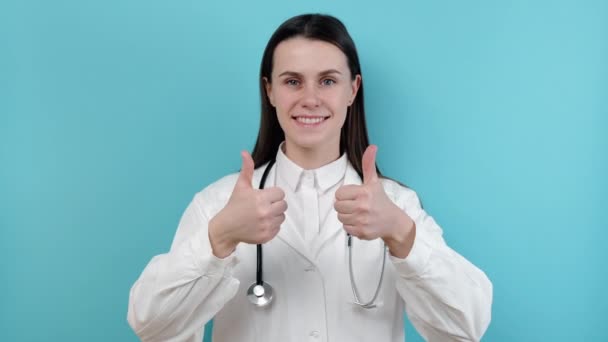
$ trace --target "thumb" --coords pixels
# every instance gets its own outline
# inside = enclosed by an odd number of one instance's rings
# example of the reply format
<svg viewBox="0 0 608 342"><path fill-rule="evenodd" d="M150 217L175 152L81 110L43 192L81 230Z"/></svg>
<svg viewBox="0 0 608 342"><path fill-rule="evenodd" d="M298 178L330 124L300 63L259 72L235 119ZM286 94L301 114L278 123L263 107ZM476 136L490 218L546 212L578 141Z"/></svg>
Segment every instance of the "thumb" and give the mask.
<svg viewBox="0 0 608 342"><path fill-rule="evenodd" d="M241 152L242 161L242 165L237 182L237 186L241 187L252 188L252 180L254 168L254 162L250 154L246 150Z"/></svg>
<svg viewBox="0 0 608 342"><path fill-rule="evenodd" d="M374 182L378 180L376 169L376 154L378 149L376 145L369 145L366 149L362 157L362 161L363 181L364 184L368 184Z"/></svg>

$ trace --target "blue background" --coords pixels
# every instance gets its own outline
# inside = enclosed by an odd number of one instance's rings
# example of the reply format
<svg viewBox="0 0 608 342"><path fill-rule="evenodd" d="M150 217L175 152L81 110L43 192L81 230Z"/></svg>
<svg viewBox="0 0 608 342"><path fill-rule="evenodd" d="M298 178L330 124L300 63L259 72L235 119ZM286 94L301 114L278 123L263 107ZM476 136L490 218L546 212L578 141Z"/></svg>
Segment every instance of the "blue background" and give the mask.
<svg viewBox="0 0 608 342"><path fill-rule="evenodd" d="M494 283L493 320L484 341L607 341L606 316L608 309L606 251L608 216L605 203L608 192L608 1L369 1L160 1L156 0L88 1L67 0L45 1L1 1L0 5L0 341L136 341L126 321L128 290L152 256L168 250L180 216L195 193L224 174L238 170L241 149L252 149L259 121L258 71L262 51L272 32L284 19L303 12L325 12L342 18L357 43L362 63L371 140L379 146L379 164L384 173L408 184L419 193L427 210L439 221L449 244L484 270ZM408 324L407 341L421 341Z"/></svg>

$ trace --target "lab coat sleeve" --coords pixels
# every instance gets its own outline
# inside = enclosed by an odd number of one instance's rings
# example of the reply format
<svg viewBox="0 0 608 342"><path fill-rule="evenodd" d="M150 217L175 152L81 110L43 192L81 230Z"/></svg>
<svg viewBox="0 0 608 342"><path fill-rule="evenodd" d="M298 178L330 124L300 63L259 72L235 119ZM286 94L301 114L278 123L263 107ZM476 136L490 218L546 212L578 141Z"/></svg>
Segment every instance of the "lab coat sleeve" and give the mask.
<svg viewBox="0 0 608 342"><path fill-rule="evenodd" d="M442 231L433 218L426 213L414 191L399 186L401 194L397 202L416 223L416 237L411 251L405 259L390 257L397 273L397 290L404 301L408 317L419 333L428 341L479 341L485 332L491 320L492 284L483 272L448 246L442 236Z"/></svg>
<svg viewBox="0 0 608 342"><path fill-rule="evenodd" d="M233 266L238 262L234 254L224 259L217 258L212 253L208 237L208 223L210 214L205 211L206 203L217 202L217 198L209 195L207 190L197 194L185 211L180 221L170 252L153 257L131 289L127 317L129 324L142 341L189 341L199 337L205 325L237 292L240 282L232 276Z"/></svg>

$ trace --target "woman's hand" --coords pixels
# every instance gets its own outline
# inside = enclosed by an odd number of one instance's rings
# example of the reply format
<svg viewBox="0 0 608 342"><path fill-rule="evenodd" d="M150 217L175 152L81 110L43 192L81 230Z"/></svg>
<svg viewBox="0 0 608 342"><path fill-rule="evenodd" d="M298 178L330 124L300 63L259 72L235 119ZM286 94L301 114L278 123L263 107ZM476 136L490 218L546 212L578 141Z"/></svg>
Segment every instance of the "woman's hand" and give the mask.
<svg viewBox="0 0 608 342"><path fill-rule="evenodd" d="M376 157L377 149L376 145L369 145L362 156L363 185L346 185L339 188L336 192L336 200L334 207L338 214L339 219L347 233L364 240L372 240L378 238L382 238L392 254L397 257L405 258L411 249L415 235L415 225L412 219L389 199L376 172Z"/></svg>
<svg viewBox="0 0 608 342"><path fill-rule="evenodd" d="M253 188L252 182L254 163L248 152L244 151L241 154L243 161L240 173L228 203L209 223L209 237L214 256L224 258L231 254L239 243L260 244L266 243L277 235L281 225L285 219L285 212L287 208L284 191L277 187L266 188L261 190Z"/></svg>

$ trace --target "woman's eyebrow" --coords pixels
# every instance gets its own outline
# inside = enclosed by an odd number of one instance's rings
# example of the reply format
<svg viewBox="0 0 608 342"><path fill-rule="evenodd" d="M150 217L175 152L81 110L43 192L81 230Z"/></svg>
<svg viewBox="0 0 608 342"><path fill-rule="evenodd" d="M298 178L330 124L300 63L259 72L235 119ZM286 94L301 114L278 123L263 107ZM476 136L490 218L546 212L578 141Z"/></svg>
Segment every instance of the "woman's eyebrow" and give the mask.
<svg viewBox="0 0 608 342"><path fill-rule="evenodd" d="M297 77L302 77L302 74L297 72L291 71L285 71L278 75L278 77L288 76ZM339 71L335 69L330 69L319 72L320 77L321 76L325 76L331 74L336 74L340 75L343 74Z"/></svg>
<svg viewBox="0 0 608 342"><path fill-rule="evenodd" d="M323 76L331 74L336 74L341 75L341 72L335 69L330 69L323 71L318 74Z"/></svg>
<svg viewBox="0 0 608 342"><path fill-rule="evenodd" d="M301 75L301 74L296 72L290 71L285 71L278 75L278 77L289 76L300 77Z"/></svg>

